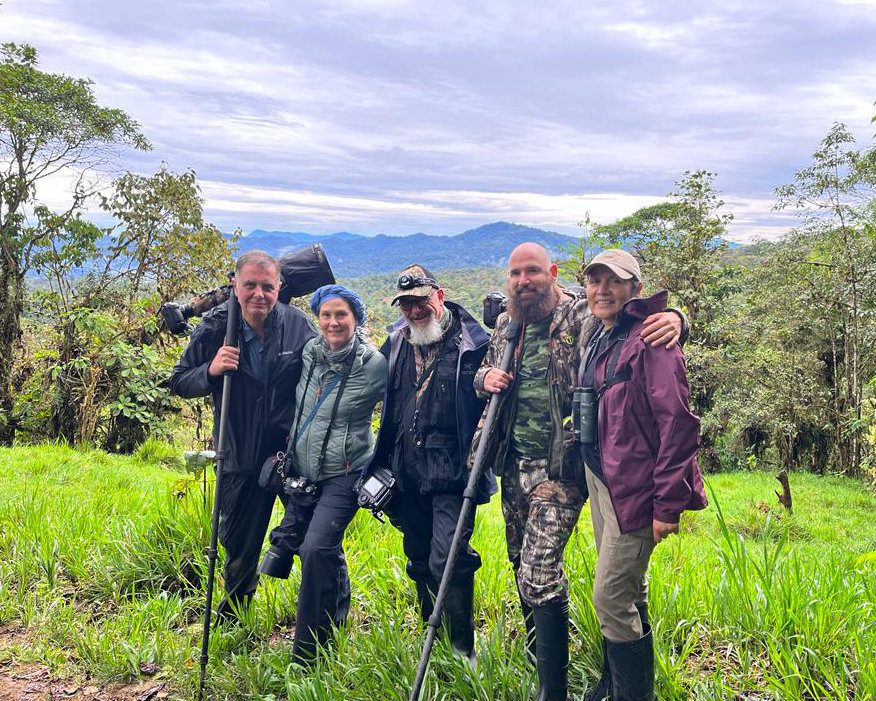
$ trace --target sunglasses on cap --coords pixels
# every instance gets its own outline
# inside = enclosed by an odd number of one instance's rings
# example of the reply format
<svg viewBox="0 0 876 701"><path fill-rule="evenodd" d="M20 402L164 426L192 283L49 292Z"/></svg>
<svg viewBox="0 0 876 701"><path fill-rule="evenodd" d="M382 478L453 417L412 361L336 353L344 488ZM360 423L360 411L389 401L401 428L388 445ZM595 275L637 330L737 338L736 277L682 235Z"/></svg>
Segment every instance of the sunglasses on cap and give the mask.
<svg viewBox="0 0 876 701"><path fill-rule="evenodd" d="M397 289L403 291L425 286L429 286L438 289L440 287L435 279L429 277L417 276L406 274L398 276L397 285Z"/></svg>

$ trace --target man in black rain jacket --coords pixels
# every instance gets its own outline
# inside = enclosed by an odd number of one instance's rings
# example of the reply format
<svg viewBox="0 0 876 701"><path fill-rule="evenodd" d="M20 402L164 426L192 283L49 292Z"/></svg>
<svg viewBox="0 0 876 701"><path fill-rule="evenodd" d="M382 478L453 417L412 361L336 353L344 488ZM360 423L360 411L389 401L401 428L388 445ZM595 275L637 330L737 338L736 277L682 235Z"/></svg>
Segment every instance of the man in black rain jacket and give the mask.
<svg viewBox="0 0 876 701"><path fill-rule="evenodd" d="M305 313L285 304L277 304L280 281L279 265L275 259L260 251L249 251L237 260L234 286L241 310L239 325L239 347L224 346L228 303L220 305L205 315L193 333L188 346L172 373L169 386L174 394L186 398L212 395L214 410L214 444L218 446L218 432L224 372L235 371L228 417L228 442L221 481L219 541L226 550L225 579L226 596L218 608L218 616L231 617L252 598L258 582L257 564L276 496L258 485L259 469L268 456L284 449L293 414L296 387L301 371L301 352L305 343L316 333Z"/></svg>

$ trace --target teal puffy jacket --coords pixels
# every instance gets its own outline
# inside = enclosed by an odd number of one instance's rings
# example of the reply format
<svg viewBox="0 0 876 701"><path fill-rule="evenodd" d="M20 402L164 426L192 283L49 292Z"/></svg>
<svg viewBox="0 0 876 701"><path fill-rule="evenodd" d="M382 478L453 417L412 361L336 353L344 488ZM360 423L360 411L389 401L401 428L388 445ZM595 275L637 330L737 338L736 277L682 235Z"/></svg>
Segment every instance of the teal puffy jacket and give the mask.
<svg viewBox="0 0 876 701"><path fill-rule="evenodd" d="M321 470L318 461L340 385L338 379L344 368L344 361L329 362L326 357L324 340L319 337L308 341L302 352L303 365L296 392L295 420L289 435L297 433L293 464L295 474L316 482L361 469L370 459L373 446L371 419L374 407L383 396L387 379L387 361L373 345L364 341L359 342L350 372L340 400ZM332 388L320 405L310 422L305 423L327 386Z"/></svg>

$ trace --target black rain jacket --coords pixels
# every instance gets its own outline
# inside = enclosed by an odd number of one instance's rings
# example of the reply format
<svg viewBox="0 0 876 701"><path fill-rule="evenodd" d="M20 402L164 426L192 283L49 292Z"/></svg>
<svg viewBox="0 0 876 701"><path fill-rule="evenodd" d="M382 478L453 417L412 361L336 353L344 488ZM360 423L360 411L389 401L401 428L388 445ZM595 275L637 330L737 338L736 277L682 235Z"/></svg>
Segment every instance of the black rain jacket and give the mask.
<svg viewBox="0 0 876 701"><path fill-rule="evenodd" d="M241 352L239 369L233 375L229 413L228 450L223 468L229 472L256 472L270 454L284 449L293 417L297 384L301 373L303 345L317 333L306 314L288 304L277 303L266 320L266 337L263 351L264 381L260 383L253 375L246 353ZM218 349L223 345L227 322L227 303L223 303L206 314L193 333L188 346L173 371L170 380L170 392L184 398L190 398L213 395L214 417L213 441L217 449L223 377L209 377L207 370Z"/></svg>

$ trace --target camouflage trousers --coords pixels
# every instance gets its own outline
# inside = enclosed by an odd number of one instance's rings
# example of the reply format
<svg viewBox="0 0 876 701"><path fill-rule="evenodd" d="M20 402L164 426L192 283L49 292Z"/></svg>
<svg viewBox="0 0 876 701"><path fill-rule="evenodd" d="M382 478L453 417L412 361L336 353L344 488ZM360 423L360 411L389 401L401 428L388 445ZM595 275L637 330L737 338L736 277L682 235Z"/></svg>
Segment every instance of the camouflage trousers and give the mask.
<svg viewBox="0 0 876 701"><path fill-rule="evenodd" d="M514 570L521 599L529 607L540 607L556 601L568 600L568 581L563 570L563 553L577 522L585 500L575 482L550 480L547 475L547 460L529 460L521 458L506 470L501 481L502 510L505 522L508 556Z"/></svg>

